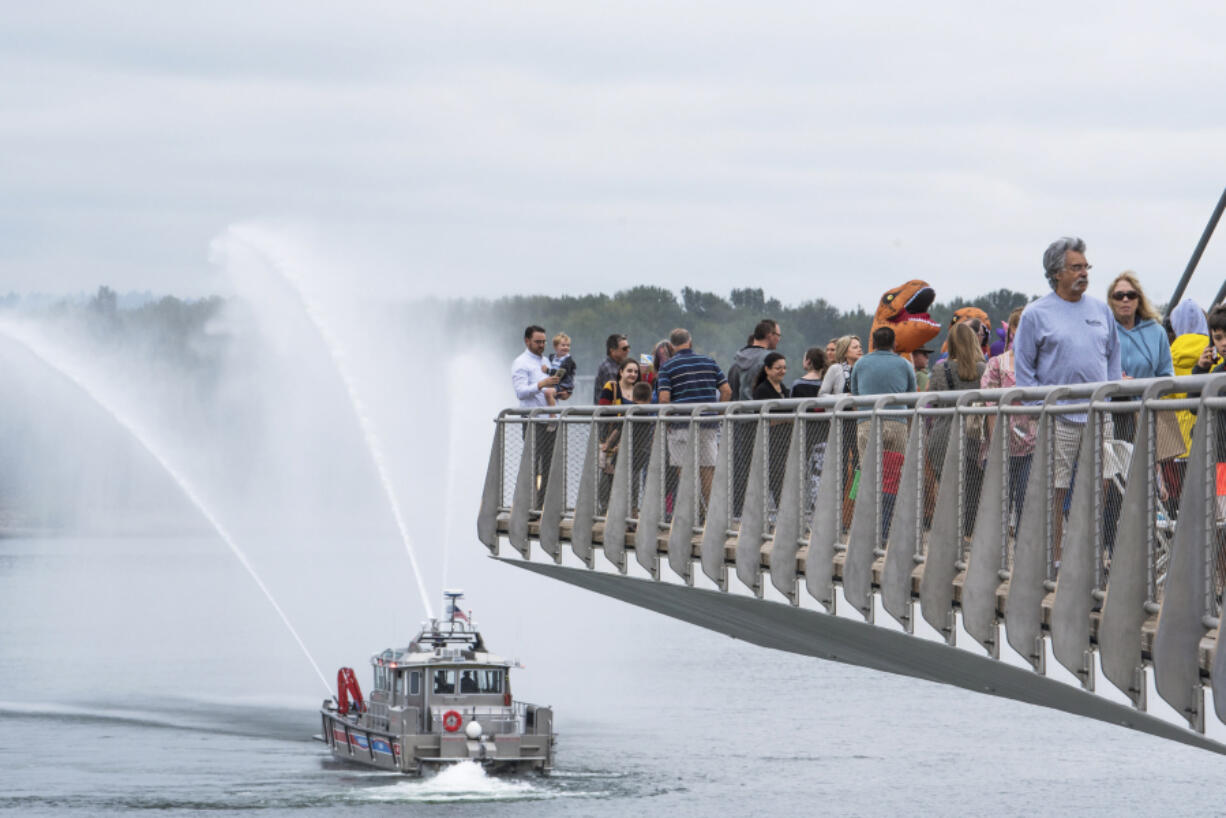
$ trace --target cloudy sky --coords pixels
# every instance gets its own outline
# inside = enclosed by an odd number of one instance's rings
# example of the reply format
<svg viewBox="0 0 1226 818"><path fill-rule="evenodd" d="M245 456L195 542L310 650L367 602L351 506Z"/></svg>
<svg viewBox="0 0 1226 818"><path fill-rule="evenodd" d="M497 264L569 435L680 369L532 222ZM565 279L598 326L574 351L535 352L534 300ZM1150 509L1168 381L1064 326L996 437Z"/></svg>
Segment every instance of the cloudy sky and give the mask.
<svg viewBox="0 0 1226 818"><path fill-rule="evenodd" d="M1048 241L1067 232L1085 236L1099 285L1120 269L1134 268L1159 300L1167 299L1226 183L1226 3L736 2L515 3L126 2L8 4L0 31L0 291L86 292L99 285L198 296L226 287L209 258L209 242L234 223L271 223L340 260L356 285L391 295L610 291L641 283L717 290L758 285L789 303L821 296L843 307L873 303L882 290L915 276L931 281L943 299L1003 287L1044 292L1039 259ZM1226 275L1226 234L1207 253L1192 294L1208 300Z"/></svg>

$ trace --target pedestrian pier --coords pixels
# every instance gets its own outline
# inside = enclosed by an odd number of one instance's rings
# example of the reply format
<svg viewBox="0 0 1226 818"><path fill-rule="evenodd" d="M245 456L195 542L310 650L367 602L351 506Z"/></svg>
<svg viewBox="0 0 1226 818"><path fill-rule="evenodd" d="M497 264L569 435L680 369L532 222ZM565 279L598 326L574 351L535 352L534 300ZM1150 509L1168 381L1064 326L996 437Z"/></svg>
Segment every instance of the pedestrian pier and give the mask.
<svg viewBox="0 0 1226 818"><path fill-rule="evenodd" d="M1062 387L691 405L654 405L506 410L497 417L478 521L479 539L497 556L503 539L513 548L506 562L761 645L921 678L1064 710L1225 753L1226 747L1206 736L1207 707L1226 723L1226 653L1216 651L1226 555L1226 376L1194 376ZM1151 688L1177 715L1152 713Z"/></svg>

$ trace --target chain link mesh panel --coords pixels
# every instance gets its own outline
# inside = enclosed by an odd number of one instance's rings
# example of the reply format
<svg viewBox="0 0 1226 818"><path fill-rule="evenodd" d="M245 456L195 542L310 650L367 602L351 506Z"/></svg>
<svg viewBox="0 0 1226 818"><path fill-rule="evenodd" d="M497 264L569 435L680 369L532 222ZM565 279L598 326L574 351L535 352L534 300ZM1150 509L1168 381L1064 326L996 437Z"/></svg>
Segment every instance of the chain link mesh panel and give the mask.
<svg viewBox="0 0 1226 818"><path fill-rule="evenodd" d="M622 428L621 418L613 414L603 414L596 417L593 424L593 433L597 435L598 445L596 467L596 519L601 520L605 517L613 485L613 478L621 440Z"/></svg>
<svg viewBox="0 0 1226 818"><path fill-rule="evenodd" d="M742 515L748 484L755 435L758 428L758 414L738 413L731 416L729 427L732 449L729 474L730 484L729 488L731 528L737 528Z"/></svg>
<svg viewBox="0 0 1226 818"><path fill-rule="evenodd" d="M505 509L510 507L516 483L525 442L526 426L526 418L509 416L502 426L503 451L502 458L502 474L500 506Z"/></svg>
<svg viewBox="0 0 1226 818"><path fill-rule="evenodd" d="M656 418L651 416L637 415L625 419L624 426L625 443L622 447L623 454L630 457L630 467L626 472L626 479L629 483L629 517L637 522L647 486L647 463L651 456L651 444L656 432Z"/></svg>
<svg viewBox="0 0 1226 818"><path fill-rule="evenodd" d="M580 481L592 428L591 422L584 418L581 422L566 423L565 428L564 443L565 447L564 468L564 513L573 513L577 500Z"/></svg>
<svg viewBox="0 0 1226 818"><path fill-rule="evenodd" d="M763 471L764 487L764 518L767 531L773 533L777 514L782 498L787 457L794 423L794 416L781 414L773 417L768 421L766 432L766 459Z"/></svg>
<svg viewBox="0 0 1226 818"><path fill-rule="evenodd" d="M803 454L801 489L803 493L802 512L802 535L806 542L810 534L817 496L825 466L827 445L830 434L830 415L823 413L806 413L801 421L802 427L801 450Z"/></svg>
<svg viewBox="0 0 1226 818"><path fill-rule="evenodd" d="M860 466L857 451L857 420L853 418L841 418L838 422L840 426L841 439L840 443L842 480L840 527L838 542L846 544L860 488L859 484Z"/></svg>

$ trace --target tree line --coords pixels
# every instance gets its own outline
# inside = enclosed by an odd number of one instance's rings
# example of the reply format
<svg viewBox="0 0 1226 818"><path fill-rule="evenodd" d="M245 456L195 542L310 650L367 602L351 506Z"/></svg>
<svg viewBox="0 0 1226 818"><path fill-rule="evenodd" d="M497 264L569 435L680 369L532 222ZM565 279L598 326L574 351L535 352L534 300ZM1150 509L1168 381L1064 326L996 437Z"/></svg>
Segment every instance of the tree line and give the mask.
<svg viewBox="0 0 1226 818"><path fill-rule="evenodd" d="M545 327L549 338L560 331L572 337L572 351L580 365L580 374L592 374L605 355L604 342L610 333L623 333L630 339L633 355L648 353L676 326L691 330L697 349L712 355L725 367L762 317L779 320L783 334L779 349L788 358L791 375L799 376L804 352L810 346L823 346L831 338L854 333L866 343L876 306L845 311L820 298L792 306L766 295L762 288L733 289L727 297L686 287L679 298L670 290L652 286L639 286L607 295L602 293L577 296L528 295L486 299L438 302L450 326L484 326L506 339L507 353L519 349L524 327L534 323ZM1015 307L1026 305L1033 297L1004 288L975 298L959 298L933 304L929 314L944 328L933 344L942 344L949 320L955 310L970 306L982 308L998 327Z"/></svg>

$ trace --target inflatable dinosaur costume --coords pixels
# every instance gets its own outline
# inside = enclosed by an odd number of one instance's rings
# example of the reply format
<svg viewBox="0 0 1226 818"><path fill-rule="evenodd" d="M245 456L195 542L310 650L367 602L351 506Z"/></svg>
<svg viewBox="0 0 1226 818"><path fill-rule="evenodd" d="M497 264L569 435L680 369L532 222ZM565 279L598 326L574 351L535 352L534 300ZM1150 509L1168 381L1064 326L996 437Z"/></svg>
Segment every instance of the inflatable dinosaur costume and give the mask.
<svg viewBox="0 0 1226 818"><path fill-rule="evenodd" d="M989 317L983 310L977 307L964 307L955 311L951 317L949 325L950 329L955 325L962 322L974 319L979 321L981 325L990 328L991 324ZM940 351L944 356L948 351L948 333L946 339L943 343ZM986 359L988 354L989 348L985 346L984 351Z"/></svg>
<svg viewBox="0 0 1226 818"><path fill-rule="evenodd" d="M883 294L878 305L870 331L870 346L872 332L880 327L889 326L895 331L895 351L910 361L912 351L921 347L940 333L940 326L931 319L927 311L935 299L935 291L923 280L912 280Z"/></svg>

